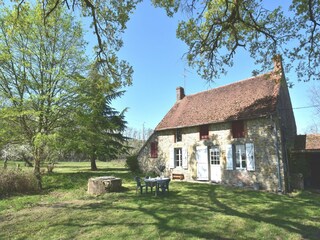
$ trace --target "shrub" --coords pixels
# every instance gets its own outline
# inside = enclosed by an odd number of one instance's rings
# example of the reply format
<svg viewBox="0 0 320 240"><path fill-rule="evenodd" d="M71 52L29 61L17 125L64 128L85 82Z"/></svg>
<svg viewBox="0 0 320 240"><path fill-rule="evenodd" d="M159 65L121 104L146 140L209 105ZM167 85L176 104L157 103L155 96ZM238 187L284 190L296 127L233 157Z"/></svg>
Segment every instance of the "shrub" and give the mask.
<svg viewBox="0 0 320 240"><path fill-rule="evenodd" d="M130 170L131 172L138 173L140 172L140 169L138 161L138 155L131 155L126 158L126 165Z"/></svg>
<svg viewBox="0 0 320 240"><path fill-rule="evenodd" d="M35 192L38 190L37 183L36 179L32 172L28 171L14 170L4 169L0 169L0 195L2 196L7 195L11 195L17 193L28 193Z"/></svg>
<svg viewBox="0 0 320 240"><path fill-rule="evenodd" d="M154 171L148 171L150 172L146 172L145 175L146 176L153 178L159 176L159 174L158 174Z"/></svg>

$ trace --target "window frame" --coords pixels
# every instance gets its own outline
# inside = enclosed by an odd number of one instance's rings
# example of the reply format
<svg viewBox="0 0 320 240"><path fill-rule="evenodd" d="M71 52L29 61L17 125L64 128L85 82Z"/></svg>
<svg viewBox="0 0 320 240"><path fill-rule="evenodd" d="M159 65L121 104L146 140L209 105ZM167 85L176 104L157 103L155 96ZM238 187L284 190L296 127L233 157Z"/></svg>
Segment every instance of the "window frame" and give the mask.
<svg viewBox="0 0 320 240"><path fill-rule="evenodd" d="M256 171L255 162L256 161L255 156L255 144L251 142L247 142L245 143L239 143L227 144L226 147L226 170L241 170L252 171ZM242 146L243 152L237 153L238 147L236 146ZM239 164L236 163L238 162Z"/></svg>
<svg viewBox="0 0 320 240"><path fill-rule="evenodd" d="M181 129L176 129L174 137L174 141L175 143L178 142L182 142L182 134Z"/></svg>
<svg viewBox="0 0 320 240"><path fill-rule="evenodd" d="M234 152L235 164L235 168L239 170L246 170L247 168L247 154L246 145L244 144L234 144L234 149L233 147ZM242 153L241 148L243 148L243 152ZM238 165L239 162L239 167ZM237 149L238 147L238 151ZM238 152L239 150L239 154Z"/></svg>
<svg viewBox="0 0 320 240"><path fill-rule="evenodd" d="M182 167L183 161L183 149L181 148L174 148L174 167Z"/></svg>

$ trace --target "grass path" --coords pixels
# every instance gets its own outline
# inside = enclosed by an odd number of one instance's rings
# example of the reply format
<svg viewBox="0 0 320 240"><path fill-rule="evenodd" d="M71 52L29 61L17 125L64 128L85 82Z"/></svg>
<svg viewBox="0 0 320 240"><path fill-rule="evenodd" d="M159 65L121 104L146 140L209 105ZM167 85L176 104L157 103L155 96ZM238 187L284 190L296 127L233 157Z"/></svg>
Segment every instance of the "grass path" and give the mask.
<svg viewBox="0 0 320 240"><path fill-rule="evenodd" d="M92 172L88 170L89 163L67 163L59 164L54 173L43 177L45 190L42 194L23 196L16 196L0 200L0 239L140 239L269 239L320 239L320 195L307 192L297 193L291 196L260 192L209 184L189 183L174 181L170 183L170 192L166 195L155 197L150 194L136 195L133 177L121 163L99 163L100 171ZM118 193L110 193L100 196L91 196L86 193L87 181L91 176L114 175L123 179L123 191Z"/></svg>

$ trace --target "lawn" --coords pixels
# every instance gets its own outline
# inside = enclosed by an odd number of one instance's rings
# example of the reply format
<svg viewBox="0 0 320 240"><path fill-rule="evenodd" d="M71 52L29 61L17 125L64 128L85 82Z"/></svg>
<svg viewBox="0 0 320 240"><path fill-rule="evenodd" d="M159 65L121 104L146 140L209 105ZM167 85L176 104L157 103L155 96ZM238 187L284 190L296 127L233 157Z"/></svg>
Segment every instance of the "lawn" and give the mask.
<svg viewBox="0 0 320 240"><path fill-rule="evenodd" d="M44 190L41 194L4 198L0 200L0 239L140 239L269 239L320 239L320 195L306 191L289 195L280 195L217 185L174 181L170 182L170 190L168 194L155 197L150 194L136 194L133 178L135 176L125 168L123 162L117 162L103 163L99 162L98 166L100 170L95 172L89 171L89 163L59 163L52 174L43 175ZM90 196L86 192L88 178L103 175L113 175L123 179L123 190L118 193L110 193L99 196Z"/></svg>

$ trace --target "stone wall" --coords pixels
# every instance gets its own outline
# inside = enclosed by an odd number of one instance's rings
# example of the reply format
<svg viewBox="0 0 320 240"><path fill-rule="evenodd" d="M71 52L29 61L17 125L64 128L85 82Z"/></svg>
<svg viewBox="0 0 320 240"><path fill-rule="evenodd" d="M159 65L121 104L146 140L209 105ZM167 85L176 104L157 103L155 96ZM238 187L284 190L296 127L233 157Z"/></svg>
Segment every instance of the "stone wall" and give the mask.
<svg viewBox="0 0 320 240"><path fill-rule="evenodd" d="M284 73L282 74L281 85L277 105L277 113L279 117L278 120L278 128L280 135L279 140L283 147L284 151L281 152L283 161L282 160L284 178L285 180L283 184L283 191L291 191L290 183L292 179L290 179L291 175L291 167L292 163L290 162L290 158L289 154L294 148L294 140L297 133L295 120L290 97Z"/></svg>
<svg viewBox="0 0 320 240"><path fill-rule="evenodd" d="M170 130L160 131L156 133L150 138L145 146L140 152L138 159L142 170L146 172L151 171L159 163L166 165L165 175L170 176L174 173L179 173L184 175L186 181L197 180L197 173L196 150L196 146L219 146L220 150L221 181L223 184L245 186L253 187L254 183L259 183L262 189L273 191L277 191L279 186L278 169L278 156L280 165L281 179L283 180L284 176L283 163L282 165L281 143L276 141L274 123L269 116L268 118L263 118L245 121L246 131L246 138L236 139L232 139L231 128L231 122L212 124L209 127L209 139L205 140L200 140L199 131L199 126L186 128L181 129L182 135L182 142L175 142L174 139L175 130ZM255 152L255 171L249 171L242 169L226 170L226 145L235 143L254 143ZM176 147L187 148L188 167L184 168L180 167L170 168L170 151ZM153 140L158 142L158 158L150 158L150 144ZM279 151L277 154L277 148Z"/></svg>

